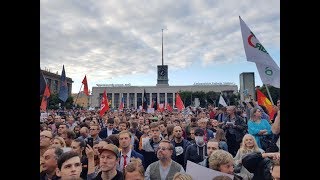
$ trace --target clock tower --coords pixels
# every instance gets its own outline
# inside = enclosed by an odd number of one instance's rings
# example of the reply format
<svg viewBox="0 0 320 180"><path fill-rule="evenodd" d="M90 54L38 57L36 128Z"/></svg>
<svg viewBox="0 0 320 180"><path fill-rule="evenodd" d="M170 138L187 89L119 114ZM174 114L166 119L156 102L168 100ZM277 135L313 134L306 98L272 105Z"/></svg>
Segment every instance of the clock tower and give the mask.
<svg viewBox="0 0 320 180"><path fill-rule="evenodd" d="M158 65L157 68L157 85L155 86L169 86L168 81L168 65L164 65L163 56L163 28L162 30L162 65Z"/></svg>

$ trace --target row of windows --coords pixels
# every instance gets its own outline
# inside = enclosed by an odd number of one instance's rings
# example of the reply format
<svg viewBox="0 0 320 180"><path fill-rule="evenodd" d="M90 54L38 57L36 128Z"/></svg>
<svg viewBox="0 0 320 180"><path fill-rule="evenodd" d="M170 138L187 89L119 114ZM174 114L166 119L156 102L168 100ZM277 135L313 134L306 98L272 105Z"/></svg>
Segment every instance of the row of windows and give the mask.
<svg viewBox="0 0 320 180"><path fill-rule="evenodd" d="M122 93L122 97L120 98L120 93L114 93L114 101L113 103L115 108L117 108L120 106L121 100L122 98L123 96L124 102L124 106L125 108L129 108L134 107L135 103L134 101L134 97L135 93ZM157 100L157 93L152 93L152 98L151 103L152 101L156 101L160 104L163 103L164 105L165 101L165 93L159 93L159 100ZM143 104L142 98L143 100L142 94L144 93L136 93L137 95L137 107L138 107ZM167 103L169 103L172 107L173 105L173 93L167 93ZM150 105L150 93L146 93L145 96L146 96L147 104ZM107 97L109 102L112 101L112 93L107 93ZM101 101L103 93L100 93L99 96L99 103L100 105ZM129 94L129 102L127 102L127 98Z"/></svg>

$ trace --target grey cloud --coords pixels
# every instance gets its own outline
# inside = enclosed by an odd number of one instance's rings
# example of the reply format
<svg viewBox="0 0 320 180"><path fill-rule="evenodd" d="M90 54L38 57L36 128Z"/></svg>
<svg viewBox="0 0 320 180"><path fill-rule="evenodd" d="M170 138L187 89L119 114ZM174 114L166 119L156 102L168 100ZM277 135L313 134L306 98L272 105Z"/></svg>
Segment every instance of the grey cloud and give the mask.
<svg viewBox="0 0 320 180"><path fill-rule="evenodd" d="M41 66L60 72L64 63L67 73L71 77L81 76L85 73L90 73L92 78L96 80L120 76L154 71L155 66L161 63L161 29L167 27L164 33L164 62L169 65L171 70L185 68L198 61L203 65L219 63L230 63L243 61L245 57L243 47L238 16L240 15L269 51L268 47L279 47L280 32L279 1L273 0L264 2L251 0L246 1L226 0L208 1L210 0L178 1L165 0L161 1L144 1L98 0L85 1L73 0L69 1L61 0L40 0L40 60Z"/></svg>

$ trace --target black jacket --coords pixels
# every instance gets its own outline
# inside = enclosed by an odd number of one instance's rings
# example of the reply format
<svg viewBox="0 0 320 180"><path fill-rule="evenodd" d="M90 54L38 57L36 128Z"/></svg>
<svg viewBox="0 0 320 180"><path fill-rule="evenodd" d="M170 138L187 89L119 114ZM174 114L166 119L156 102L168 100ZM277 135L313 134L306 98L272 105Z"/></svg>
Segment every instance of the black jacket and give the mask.
<svg viewBox="0 0 320 180"><path fill-rule="evenodd" d="M271 160L268 158L263 158L261 153L259 152L254 152L245 156L242 160L242 165L250 172L254 174L252 180L272 180L272 177L270 171L271 165Z"/></svg>

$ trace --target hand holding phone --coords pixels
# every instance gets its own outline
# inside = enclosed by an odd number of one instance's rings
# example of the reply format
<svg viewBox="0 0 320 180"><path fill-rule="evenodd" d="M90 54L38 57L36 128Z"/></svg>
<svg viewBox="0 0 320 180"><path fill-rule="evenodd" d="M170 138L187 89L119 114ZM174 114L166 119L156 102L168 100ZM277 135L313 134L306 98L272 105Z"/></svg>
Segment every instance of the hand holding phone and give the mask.
<svg viewBox="0 0 320 180"><path fill-rule="evenodd" d="M93 138L92 137L88 137L87 140L87 145L88 143L91 147L92 149L93 147Z"/></svg>

